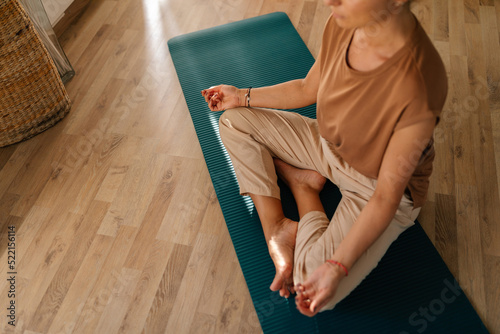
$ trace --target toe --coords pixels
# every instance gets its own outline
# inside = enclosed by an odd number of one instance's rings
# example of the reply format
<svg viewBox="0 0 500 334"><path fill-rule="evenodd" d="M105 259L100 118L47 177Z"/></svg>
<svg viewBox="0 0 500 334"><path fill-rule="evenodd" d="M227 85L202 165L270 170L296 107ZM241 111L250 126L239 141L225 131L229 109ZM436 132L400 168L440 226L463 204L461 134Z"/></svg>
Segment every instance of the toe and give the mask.
<svg viewBox="0 0 500 334"><path fill-rule="evenodd" d="M276 273L275 277L272 283L271 284L270 289L273 291L277 291L281 289L283 284L283 280L282 276L278 273Z"/></svg>
<svg viewBox="0 0 500 334"><path fill-rule="evenodd" d="M282 293L281 292L282 296L282 297L287 298L290 296L290 293L286 287L285 287L281 289Z"/></svg>

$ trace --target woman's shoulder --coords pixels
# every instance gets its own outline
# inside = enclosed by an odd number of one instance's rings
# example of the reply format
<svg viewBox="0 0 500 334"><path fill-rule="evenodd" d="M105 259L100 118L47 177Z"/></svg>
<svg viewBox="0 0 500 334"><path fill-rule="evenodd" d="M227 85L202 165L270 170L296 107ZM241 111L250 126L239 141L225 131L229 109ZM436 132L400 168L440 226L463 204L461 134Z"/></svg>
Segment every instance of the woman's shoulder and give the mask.
<svg viewBox="0 0 500 334"><path fill-rule="evenodd" d="M418 85L422 87L427 93L429 99L435 102L430 104L443 105L446 98L448 86L447 79L447 73L443 62L439 53L429 37L419 22L418 25L414 42L411 48L411 62L414 66L415 74L414 79L418 80Z"/></svg>
<svg viewBox="0 0 500 334"><path fill-rule="evenodd" d="M440 55L433 43L420 23L417 20L417 27L414 34L413 41L410 48L411 50L411 55L415 64L421 72L427 75L431 74L439 76L446 76L446 72L444 64Z"/></svg>

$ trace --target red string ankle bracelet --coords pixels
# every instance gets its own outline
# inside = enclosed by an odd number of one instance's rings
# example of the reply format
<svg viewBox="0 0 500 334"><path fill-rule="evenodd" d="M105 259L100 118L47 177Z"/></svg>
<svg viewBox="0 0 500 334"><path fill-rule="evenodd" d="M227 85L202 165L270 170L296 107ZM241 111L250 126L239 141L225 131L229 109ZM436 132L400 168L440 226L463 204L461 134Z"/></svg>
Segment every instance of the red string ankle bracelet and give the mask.
<svg viewBox="0 0 500 334"><path fill-rule="evenodd" d="M328 260L325 261L327 262L334 265L341 267L345 273L346 278L348 275L348 271L346 267L341 263L337 261L328 259Z"/></svg>

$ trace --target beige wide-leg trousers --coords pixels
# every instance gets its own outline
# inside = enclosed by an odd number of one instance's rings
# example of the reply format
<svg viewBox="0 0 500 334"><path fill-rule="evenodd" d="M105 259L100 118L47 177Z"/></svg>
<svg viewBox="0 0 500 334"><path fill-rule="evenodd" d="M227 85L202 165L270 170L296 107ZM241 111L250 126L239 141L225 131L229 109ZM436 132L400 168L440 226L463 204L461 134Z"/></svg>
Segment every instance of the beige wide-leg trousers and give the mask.
<svg viewBox="0 0 500 334"><path fill-rule="evenodd" d="M295 284L304 282L313 271L331 257L352 226L374 192L377 181L361 174L347 164L336 152L333 145L320 136L317 121L292 112L255 108L237 108L228 110L222 114L219 121L221 138L232 160L242 195L254 194L268 196L280 199L280 193L272 157L278 158L291 165L299 168L315 170L338 186L342 194L342 198L331 221L321 212L311 212L303 216L299 222L295 249L293 278ZM351 269L348 276L341 281L334 297L322 310L331 309L351 292L377 265L391 244L405 230L413 224L421 208L413 209L413 202L404 195L394 218L387 229L371 247L362 255Z"/></svg>

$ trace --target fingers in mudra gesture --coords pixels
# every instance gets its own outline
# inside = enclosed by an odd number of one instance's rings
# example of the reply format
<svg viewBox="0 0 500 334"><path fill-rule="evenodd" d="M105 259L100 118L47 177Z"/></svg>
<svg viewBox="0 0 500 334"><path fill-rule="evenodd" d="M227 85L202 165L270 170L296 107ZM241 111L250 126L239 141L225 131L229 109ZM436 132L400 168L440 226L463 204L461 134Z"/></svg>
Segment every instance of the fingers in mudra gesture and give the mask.
<svg viewBox="0 0 500 334"><path fill-rule="evenodd" d="M211 111L222 111L227 109L232 108L238 107L242 105L240 99L240 90L234 86L224 85L220 85L216 86L213 86L207 89L201 91L201 93L208 105Z"/></svg>
<svg viewBox="0 0 500 334"><path fill-rule="evenodd" d="M340 281L344 276L344 273L337 268L332 266L328 263L324 263L314 271L310 277L304 282L295 286L295 290L297 294L295 300L298 310L303 314L311 317L317 314L334 296Z"/></svg>

